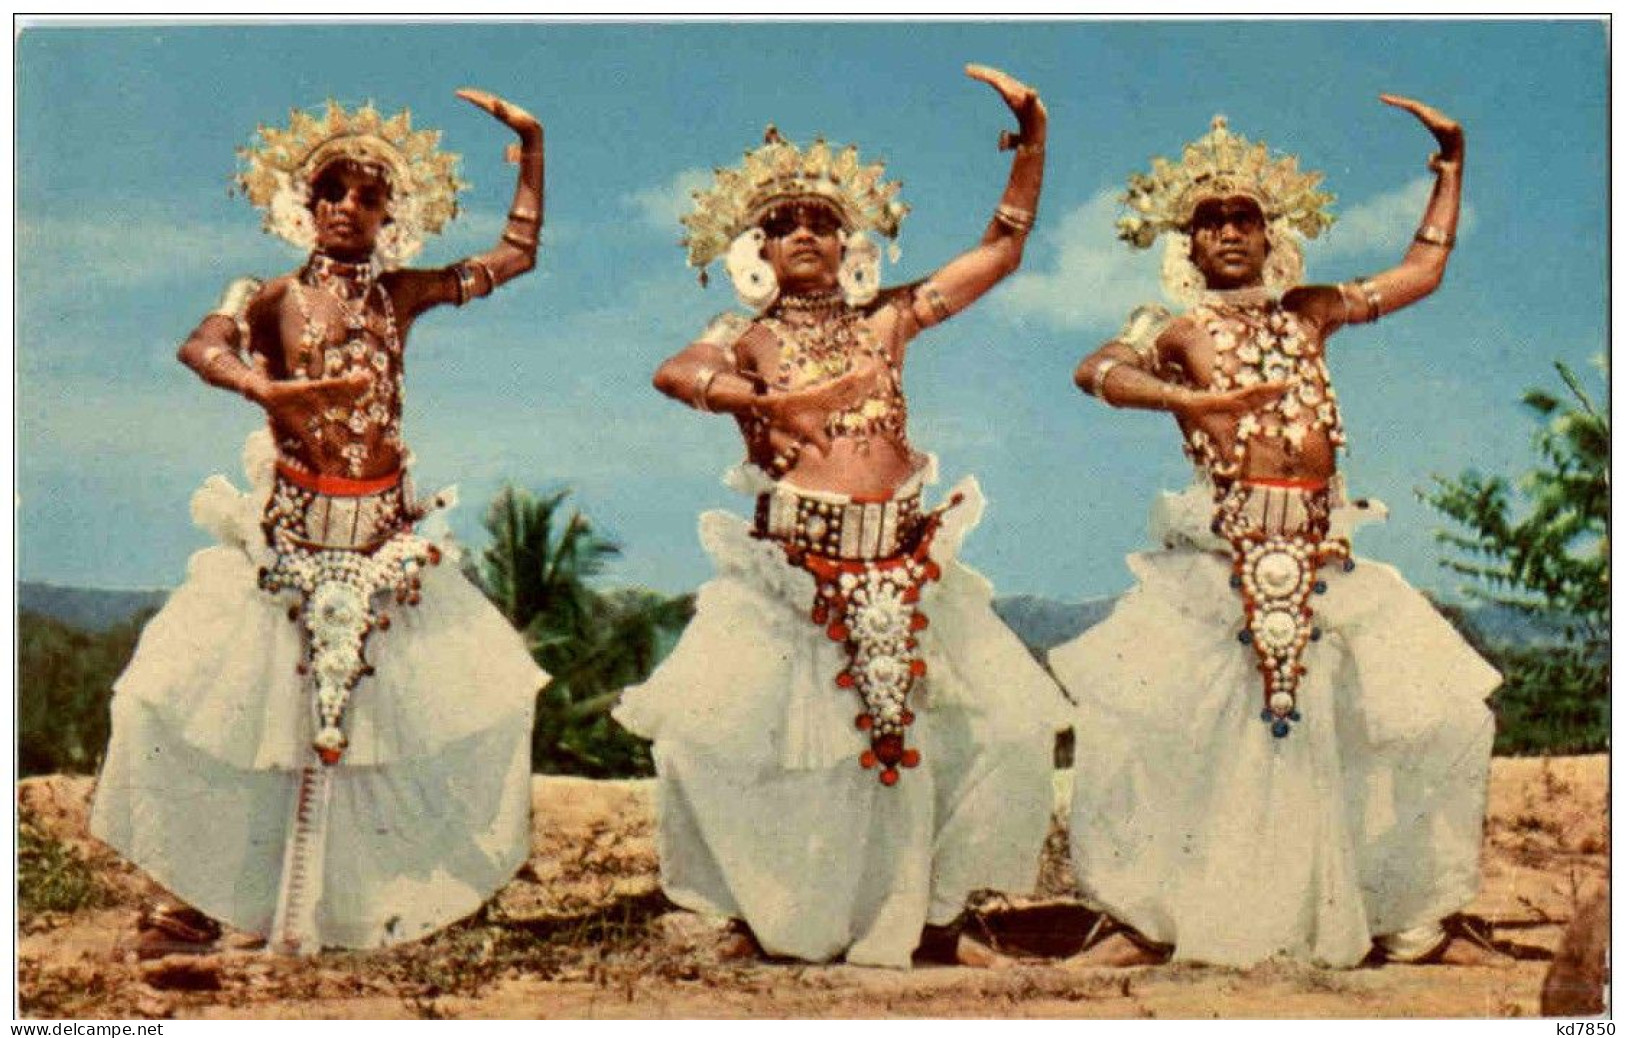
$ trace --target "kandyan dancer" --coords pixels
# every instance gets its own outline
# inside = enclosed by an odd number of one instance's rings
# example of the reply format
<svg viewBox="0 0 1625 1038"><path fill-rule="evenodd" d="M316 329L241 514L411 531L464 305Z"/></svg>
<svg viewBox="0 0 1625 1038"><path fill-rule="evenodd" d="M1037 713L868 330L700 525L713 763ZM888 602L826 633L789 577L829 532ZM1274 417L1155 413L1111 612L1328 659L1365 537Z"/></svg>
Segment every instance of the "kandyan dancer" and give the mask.
<svg viewBox="0 0 1625 1038"><path fill-rule="evenodd" d="M1103 623L1050 654L1054 672L1079 703L1071 847L1081 892L1106 912L1081 957L1084 962L1126 964L1174 958L1240 967L1279 956L1341 968L1360 964L1377 945L1390 960L1476 962L1491 956L1453 916L1476 895L1493 720L1484 703L1500 678L1393 568L1351 556L1346 533L1361 519L1383 511L1379 503L1347 499L1335 463L1344 432L1325 354L1328 337L1344 325L1371 322L1418 301L1439 286L1456 236L1465 140L1458 124L1418 101L1386 95L1382 100L1417 117L1439 142L1433 191L1414 241L1399 266L1338 285L1303 285L1299 236L1312 238L1332 223L1318 176L1230 131L1222 119L1174 161L1131 179L1119 235L1139 249L1165 234L1164 289L1189 308L1177 317L1156 305L1135 311L1119 336L1082 361L1075 378L1080 388L1111 406L1168 411L1177 419L1198 483L1182 495L1164 495L1151 517L1156 550L1129 557L1138 582Z"/></svg>
<svg viewBox="0 0 1625 1038"><path fill-rule="evenodd" d="M242 494L216 475L192 499L193 518L221 542L193 556L186 580L147 627L113 697L113 737L96 796L91 829L169 892L143 911L136 950L151 955L208 948L225 922L287 953L313 953L325 946L370 947L419 938L476 910L524 862L529 839L530 741L535 695L546 680L512 627L413 524L452 497L415 495L401 433L404 346L413 321L436 305L467 303L534 267L541 225L544 135L535 117L487 92L458 92L517 133L518 185L500 244L441 270L400 267L457 212L457 156L438 150L438 132L413 129L408 111L386 118L371 106L293 112L287 129L261 127L236 181L272 233L310 252L299 269L266 282L239 279L180 349L180 359L209 384L241 394L265 412L270 430L252 435L243 455L252 489Z"/></svg>
<svg viewBox="0 0 1625 1038"><path fill-rule="evenodd" d="M719 572L699 593L697 614L674 652L647 683L627 693L615 716L632 731L653 739L660 784L659 837L663 889L686 909L735 920L730 951L906 968L914 955L986 963L988 950L953 929L972 890L1032 888L1052 806L1051 767L1060 692L990 609L991 587L954 556L984 506L975 480L967 477L934 509L922 501L936 463L910 446L901 376L908 342L975 301L1017 267L1035 215L1043 168L1047 113L1033 90L999 71L971 65L966 72L996 89L1020 121L1008 185L980 244L918 283L882 290L874 234L894 238L906 210L880 166L819 141L802 150L773 131L739 168L721 171L687 218L689 263L702 268L720 254L749 315L727 313L656 372L656 388L697 410L729 414L738 422L748 459L727 481L755 501L753 523L719 511L701 516L700 535Z"/></svg>

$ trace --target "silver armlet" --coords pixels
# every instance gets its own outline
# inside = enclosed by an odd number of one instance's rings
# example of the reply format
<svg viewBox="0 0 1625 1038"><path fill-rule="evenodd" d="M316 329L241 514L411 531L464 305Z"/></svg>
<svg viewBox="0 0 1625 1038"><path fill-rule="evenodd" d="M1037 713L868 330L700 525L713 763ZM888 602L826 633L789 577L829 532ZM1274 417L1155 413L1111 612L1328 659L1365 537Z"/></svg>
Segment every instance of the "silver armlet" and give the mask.
<svg viewBox="0 0 1625 1038"><path fill-rule="evenodd" d="M1370 279L1363 279L1356 282L1356 286L1361 292L1369 312L1368 322L1374 323L1379 320L1382 314L1382 296Z"/></svg>
<svg viewBox="0 0 1625 1038"><path fill-rule="evenodd" d="M249 303L262 286L262 282L258 279L245 277L233 280L225 289L217 306L211 313L237 320L245 315Z"/></svg>
<svg viewBox="0 0 1625 1038"><path fill-rule="evenodd" d="M462 306L472 299L481 298L491 293L497 285L495 278L490 269L478 258L469 258L455 264L451 269L457 280L457 305ZM476 273L485 275L483 289Z"/></svg>
<svg viewBox="0 0 1625 1038"><path fill-rule="evenodd" d="M948 302L935 285L928 281L921 284L916 291L916 297L924 301L929 311L929 320L921 322L923 327L931 327L948 319L954 312Z"/></svg>

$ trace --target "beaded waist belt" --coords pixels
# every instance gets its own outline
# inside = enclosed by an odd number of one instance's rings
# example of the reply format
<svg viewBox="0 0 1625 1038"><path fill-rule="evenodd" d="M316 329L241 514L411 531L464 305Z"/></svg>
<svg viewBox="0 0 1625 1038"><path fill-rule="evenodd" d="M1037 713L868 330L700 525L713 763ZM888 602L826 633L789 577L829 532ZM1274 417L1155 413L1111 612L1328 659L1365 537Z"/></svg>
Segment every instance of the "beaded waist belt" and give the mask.
<svg viewBox="0 0 1625 1038"><path fill-rule="evenodd" d="M921 521L921 493L917 485L887 500L864 500L840 494L806 491L782 485L757 497L755 520L756 534L783 542L788 548L836 559L884 559L895 555L909 547L917 537Z"/></svg>
<svg viewBox="0 0 1625 1038"><path fill-rule="evenodd" d="M372 550L410 524L402 471L375 479L361 480L311 473L281 461L277 462L275 488L266 509L266 525L308 549Z"/></svg>
<svg viewBox="0 0 1625 1038"><path fill-rule="evenodd" d="M879 782L892 787L904 769L919 765L920 751L906 745L906 730L915 719L907 699L917 680L927 673L916 636L929 625L919 603L925 586L941 577L941 568L929 555L943 512L961 502L961 495L922 515L918 486L905 495L885 502L859 502L833 495L810 496L784 488L758 497L757 534L780 542L788 561L809 573L818 585L809 619L846 650L847 666L834 677L836 688L857 692L862 706L854 721L871 743L858 760L863 769L878 769Z"/></svg>
<svg viewBox="0 0 1625 1038"><path fill-rule="evenodd" d="M1263 720L1276 738L1284 738L1302 718L1296 706L1299 683L1306 670L1300 659L1308 642L1319 639L1310 596L1325 593L1328 585L1316 575L1319 568L1336 561L1348 569L1354 568L1347 541L1328 537L1330 494L1326 483L1277 480L1250 480L1233 482L1217 490L1214 529L1230 543L1233 569L1230 583L1242 597L1244 620L1238 639L1252 648L1263 680Z"/></svg>

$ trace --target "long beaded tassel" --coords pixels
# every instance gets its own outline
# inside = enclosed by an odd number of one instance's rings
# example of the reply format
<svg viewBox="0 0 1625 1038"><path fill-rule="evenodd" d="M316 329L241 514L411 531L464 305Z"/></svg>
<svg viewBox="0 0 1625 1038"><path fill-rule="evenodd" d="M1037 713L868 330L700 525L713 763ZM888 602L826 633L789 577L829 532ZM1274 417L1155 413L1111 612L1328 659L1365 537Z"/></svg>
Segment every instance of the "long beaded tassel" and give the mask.
<svg viewBox="0 0 1625 1038"><path fill-rule="evenodd" d="M316 954L321 950L316 933L315 916L322 894L328 812L331 793L331 770L324 764L311 764L301 769L286 841L279 893L268 947L274 954L291 955Z"/></svg>
<svg viewBox="0 0 1625 1038"><path fill-rule="evenodd" d="M1315 626L1312 595L1325 593L1328 585L1317 574L1321 567L1338 560L1347 568L1353 568L1348 542L1324 536L1324 523L1312 523L1293 533L1261 531L1247 521L1238 509L1225 513L1222 498L1219 531L1231 543L1233 568L1230 584L1241 593L1245 618L1237 639L1252 648L1263 680L1263 706L1260 716L1275 738L1285 738L1302 718L1298 708L1299 683L1307 670L1300 660L1307 643L1320 640L1321 630Z"/></svg>
<svg viewBox="0 0 1625 1038"><path fill-rule="evenodd" d="M926 676L926 661L919 657L917 634L928 626L928 617L917 608L925 585L941 578L941 567L928 555L943 511L962 500L957 494L948 504L922 518L914 545L907 552L882 560L843 560L806 553L799 561L818 581L818 593L810 615L813 622L824 627L829 638L844 645L849 663L835 678L837 688L856 691L864 704L854 723L871 738L858 761L865 770L878 768L878 780L888 788L899 782L900 768L913 769L921 760L919 750L906 745L906 730L915 719L907 700L916 680Z"/></svg>

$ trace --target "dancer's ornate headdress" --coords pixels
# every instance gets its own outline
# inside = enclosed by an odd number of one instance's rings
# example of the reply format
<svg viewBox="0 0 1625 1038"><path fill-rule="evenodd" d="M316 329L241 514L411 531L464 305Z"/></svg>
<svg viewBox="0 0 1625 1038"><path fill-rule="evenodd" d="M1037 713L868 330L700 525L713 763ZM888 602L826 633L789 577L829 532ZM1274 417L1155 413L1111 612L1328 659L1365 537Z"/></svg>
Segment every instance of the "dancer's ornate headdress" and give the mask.
<svg viewBox="0 0 1625 1038"><path fill-rule="evenodd" d="M884 163L861 164L855 145L835 150L821 138L803 151L769 125L762 146L747 152L739 168L716 169L713 188L694 192L695 210L681 218L688 232L682 242L688 252L688 265L702 268L727 251L738 236L755 225L768 210L785 201L801 198L822 200L838 212L847 231L872 231L894 240L909 207L897 199L901 181L883 181Z"/></svg>
<svg viewBox="0 0 1625 1038"><path fill-rule="evenodd" d="M1230 131L1224 116L1214 116L1210 133L1185 147L1181 161L1176 164L1160 157L1153 159L1150 174L1132 174L1123 201L1135 214L1118 220L1118 237L1137 248L1149 248L1160 233L1185 230L1198 203L1208 198L1242 195L1256 200L1269 224L1294 230L1304 238L1314 238L1335 221L1327 209L1335 196L1316 189L1323 177L1319 172L1300 172L1295 156L1285 155L1272 159L1264 141L1254 143Z"/></svg>
<svg viewBox="0 0 1625 1038"><path fill-rule="evenodd" d="M264 230L305 249L315 240L307 207L311 178L335 160L349 160L381 171L391 185L391 223L380 236L379 251L388 266L403 261L418 250L425 236L438 233L458 212L456 195L466 184L457 177L458 154L439 151L439 131L412 129L409 109L385 119L370 102L351 113L330 98L324 110L307 112L292 109L287 129L260 125L258 143L238 150L243 166L234 179L251 203L264 211Z"/></svg>

